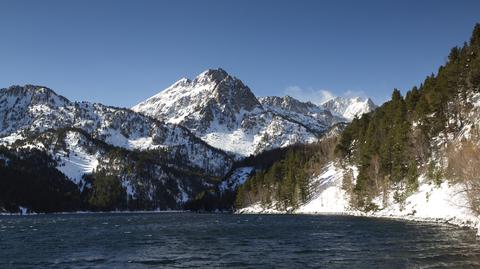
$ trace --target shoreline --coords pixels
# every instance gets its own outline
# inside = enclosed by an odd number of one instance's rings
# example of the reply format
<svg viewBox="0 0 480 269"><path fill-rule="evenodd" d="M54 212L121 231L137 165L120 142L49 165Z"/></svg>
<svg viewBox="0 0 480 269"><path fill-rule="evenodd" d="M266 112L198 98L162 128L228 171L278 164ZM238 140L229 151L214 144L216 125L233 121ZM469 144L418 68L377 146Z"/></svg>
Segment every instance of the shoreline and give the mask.
<svg viewBox="0 0 480 269"><path fill-rule="evenodd" d="M480 218L474 221L458 218L452 218L448 219L439 217L437 218L395 215L387 214L383 214L367 213L359 211L331 212L289 212L273 210L268 210L268 209L264 212L250 211L243 209L241 209L234 212L234 214L245 215L301 215L324 216L346 216L361 217L382 219L399 220L411 222L427 223L436 224L442 224L454 226L461 228L466 228L476 230L476 236L480 239Z"/></svg>
<svg viewBox="0 0 480 269"><path fill-rule="evenodd" d="M215 214L250 215L300 215L323 216L347 216L373 218L383 219L398 220L413 222L419 222L437 224L442 224L454 226L461 228L467 228L476 230L477 237L480 237L480 219L473 221L454 217L449 219L438 217L439 218L429 217L421 217L410 215L399 215L375 213L369 213L358 211L330 212L291 212L268 209L261 211L249 210L244 208L239 210L227 212L219 211L206 212L183 210L159 210L147 211L143 210L139 211L86 211L64 212L38 213L28 213L24 214L20 213L0 213L0 217L5 216L27 216L60 215L80 215L93 214L97 215L106 214L149 214L182 213Z"/></svg>
<svg viewBox="0 0 480 269"><path fill-rule="evenodd" d="M451 182L445 179L439 184L434 184L423 174L418 177L419 186L416 191L408 196L404 201L396 201L392 193L388 193L386 197L376 196L371 202L377 206L377 210L366 212L354 209L350 204L350 195L342 188L344 171L338 164L331 162L316 176L311 179L313 197L295 208L291 207L281 211L275 209L276 201L264 206L259 201L236 211L236 213L243 214L301 214L324 215L342 215L394 219L407 221L424 222L453 225L458 227L476 229L476 235L480 237L480 215L470 208L468 199L465 195L464 187L461 183Z"/></svg>

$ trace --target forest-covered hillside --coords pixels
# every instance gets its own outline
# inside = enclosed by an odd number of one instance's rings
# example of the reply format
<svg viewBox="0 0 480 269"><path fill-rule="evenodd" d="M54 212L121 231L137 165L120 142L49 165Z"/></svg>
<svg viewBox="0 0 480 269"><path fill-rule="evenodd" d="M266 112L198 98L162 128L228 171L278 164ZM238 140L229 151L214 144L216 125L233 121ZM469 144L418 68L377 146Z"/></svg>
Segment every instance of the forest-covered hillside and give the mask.
<svg viewBox="0 0 480 269"><path fill-rule="evenodd" d="M480 79L480 24L476 24L469 42L462 46L452 48L445 64L439 68L437 73L429 75L421 85L414 87L403 96L397 89L393 90L391 99L374 111L355 118L337 138L326 139L315 145L293 150L283 159L273 164L270 168L259 171L239 189L237 197L237 206L241 208L257 203L283 210L297 207L311 195L307 186L308 178L318 173L327 161L336 161L344 167L353 166L358 168L356 179L349 182L344 179L344 188L350 195L350 206L363 211L374 210L379 207L371 201L382 194L393 193L396 200L401 202L418 189L418 177L422 174L437 185L446 178L452 181L467 182L471 206L479 208L480 188L476 189L480 180L480 156L479 139L477 130L479 125L478 102Z"/></svg>

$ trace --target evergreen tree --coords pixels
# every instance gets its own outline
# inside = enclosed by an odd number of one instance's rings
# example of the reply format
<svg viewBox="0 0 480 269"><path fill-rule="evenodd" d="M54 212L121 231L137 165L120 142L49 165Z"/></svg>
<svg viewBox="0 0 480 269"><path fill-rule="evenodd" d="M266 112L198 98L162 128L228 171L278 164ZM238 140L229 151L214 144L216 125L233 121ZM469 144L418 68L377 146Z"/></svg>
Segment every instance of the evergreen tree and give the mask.
<svg viewBox="0 0 480 269"><path fill-rule="evenodd" d="M410 193L411 193L417 190L419 185L418 180L418 176L417 163L413 160L409 162L408 169L406 176L407 182L407 192Z"/></svg>
<svg viewBox="0 0 480 269"><path fill-rule="evenodd" d="M107 175L100 172L94 176L93 188L93 192L91 197L89 201L91 205L98 209L103 210L108 210L121 209L121 205L125 206L126 193L119 180L115 177L111 175Z"/></svg>

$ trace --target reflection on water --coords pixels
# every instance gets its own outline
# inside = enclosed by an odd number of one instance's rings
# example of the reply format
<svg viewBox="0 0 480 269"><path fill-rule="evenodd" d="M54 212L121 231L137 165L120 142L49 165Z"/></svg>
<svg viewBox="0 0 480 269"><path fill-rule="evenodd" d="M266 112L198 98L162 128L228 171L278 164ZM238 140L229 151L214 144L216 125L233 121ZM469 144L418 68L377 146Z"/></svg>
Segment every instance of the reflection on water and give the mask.
<svg viewBox="0 0 480 269"><path fill-rule="evenodd" d="M475 237L475 231L451 226L380 219L340 216L243 215L176 213L154 213L150 214L88 214L24 216L0 216L0 268L177 268L204 267L213 268L391 268L480 268L480 246Z"/></svg>

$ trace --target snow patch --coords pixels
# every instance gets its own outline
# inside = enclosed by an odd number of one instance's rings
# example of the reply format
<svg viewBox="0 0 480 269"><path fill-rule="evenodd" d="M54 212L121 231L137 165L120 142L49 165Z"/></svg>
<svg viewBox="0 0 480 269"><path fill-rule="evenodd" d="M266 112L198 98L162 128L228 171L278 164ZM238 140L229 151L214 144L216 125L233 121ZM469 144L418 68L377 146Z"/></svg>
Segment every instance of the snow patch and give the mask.
<svg viewBox="0 0 480 269"><path fill-rule="evenodd" d="M250 206L237 210L236 214L237 213L242 214L280 214L285 213L284 211L280 211L275 209L275 207L270 207L266 208L264 207L259 203L257 203Z"/></svg>
<svg viewBox="0 0 480 269"><path fill-rule="evenodd" d="M184 204L190 200L190 198L188 194L183 188L181 185L178 185L180 193L176 199L177 203Z"/></svg>
<svg viewBox="0 0 480 269"><path fill-rule="evenodd" d="M68 132L65 138L65 142L67 146L68 153L64 152L60 152L56 153L56 157L59 157L61 160L56 168L64 174L76 184L81 186L81 191L85 184L83 179L83 175L92 173L99 163L96 155L88 153L85 149L81 146L82 138L80 134L76 132Z"/></svg>
<svg viewBox="0 0 480 269"><path fill-rule="evenodd" d="M233 191L245 183L245 182L252 173L254 169L254 167L243 167L236 169L229 178L228 178L220 184L219 188L221 192L225 192L227 190L231 190Z"/></svg>
<svg viewBox="0 0 480 269"><path fill-rule="evenodd" d="M19 206L19 210L21 215L27 215L29 211L30 210L26 207Z"/></svg>
<svg viewBox="0 0 480 269"><path fill-rule="evenodd" d="M15 141L23 139L24 137L18 133L13 133L9 135L4 137L0 138L0 145L3 146L7 146L7 147L15 142Z"/></svg>
<svg viewBox="0 0 480 269"><path fill-rule="evenodd" d="M342 189L343 177L343 169L338 168L334 163L329 163L321 174L313 178L310 182L311 193L314 194L312 199L295 211L297 213L340 213L348 210L348 199L346 191Z"/></svg>
<svg viewBox="0 0 480 269"><path fill-rule="evenodd" d="M450 223L463 226L476 226L479 221L478 216L470 209L464 188L461 184L452 184L444 181L439 187L428 181L423 174L419 179L420 185L417 192L409 196L403 204L396 203L393 199L393 194L389 195L388 201L388 206L374 213L376 216L401 217L412 219L439 220L443 220ZM379 198L376 200L378 205L380 205Z"/></svg>
<svg viewBox="0 0 480 269"><path fill-rule="evenodd" d="M127 199L127 201L130 197L133 198L134 198L136 193L134 188L131 184L131 182L127 181L122 181L122 187L124 187L126 191Z"/></svg>

